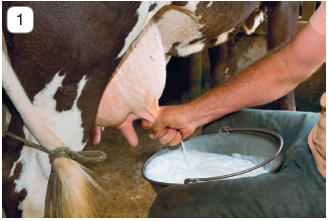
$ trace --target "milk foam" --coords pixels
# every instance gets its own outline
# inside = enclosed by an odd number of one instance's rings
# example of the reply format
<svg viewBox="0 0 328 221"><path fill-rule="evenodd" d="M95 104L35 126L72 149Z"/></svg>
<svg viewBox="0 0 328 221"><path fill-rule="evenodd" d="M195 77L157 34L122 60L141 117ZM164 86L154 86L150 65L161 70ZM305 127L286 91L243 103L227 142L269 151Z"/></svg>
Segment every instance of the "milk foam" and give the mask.
<svg viewBox="0 0 328 221"><path fill-rule="evenodd" d="M145 170L145 176L151 180L168 183L183 183L186 178L203 178L219 176L238 172L255 166L263 162L263 159L258 159L254 156L246 156L239 154L233 154L233 156L200 152L198 151L187 151L190 161L191 171L189 171L184 158L182 150L178 149L179 150L174 150L153 159L149 162ZM236 178L254 176L269 172L261 167L257 169L241 175L231 177L231 179Z"/></svg>

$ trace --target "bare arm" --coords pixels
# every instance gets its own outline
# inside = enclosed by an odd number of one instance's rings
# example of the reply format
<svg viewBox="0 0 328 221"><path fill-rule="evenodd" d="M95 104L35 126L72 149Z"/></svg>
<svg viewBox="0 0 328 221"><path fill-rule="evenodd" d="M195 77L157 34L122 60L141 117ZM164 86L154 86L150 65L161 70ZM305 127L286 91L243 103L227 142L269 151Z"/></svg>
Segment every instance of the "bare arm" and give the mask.
<svg viewBox="0 0 328 221"><path fill-rule="evenodd" d="M236 77L220 87L213 89L186 105L182 105L167 107L162 107L159 115L153 124L150 132L157 137L161 134L162 143L170 142L170 146L180 142L181 138L176 133L162 131L163 128L168 127L178 129L182 132L184 138L188 136L198 127L232 112L248 107L256 106L268 103L281 97L297 86L301 82L310 76L326 59L326 38L316 33L308 23L301 32L285 46L251 65ZM152 124L145 122L143 124L144 128L149 128Z"/></svg>
<svg viewBox="0 0 328 221"><path fill-rule="evenodd" d="M272 53L248 67L246 70L229 82L219 87L212 90L190 103L193 115L193 121L199 126L232 112L247 107L257 106L268 103L277 99L286 94L311 75L326 59L326 38L316 33L308 23L305 28L293 39L284 47Z"/></svg>

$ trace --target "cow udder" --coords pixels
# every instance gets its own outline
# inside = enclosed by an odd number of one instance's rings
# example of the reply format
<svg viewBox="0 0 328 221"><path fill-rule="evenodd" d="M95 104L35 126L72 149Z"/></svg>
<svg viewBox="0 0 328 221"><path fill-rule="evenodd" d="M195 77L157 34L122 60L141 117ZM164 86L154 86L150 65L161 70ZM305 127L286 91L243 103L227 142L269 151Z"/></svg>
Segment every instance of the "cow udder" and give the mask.
<svg viewBox="0 0 328 221"><path fill-rule="evenodd" d="M159 32L152 19L140 35L127 51L118 67L109 82L104 92L98 108L98 112L96 118L95 125L107 127L110 126L119 128L125 136L131 146L136 146L138 142L136 135L133 128L132 123L135 119L142 118L147 120L153 123L157 116L159 109L158 101L164 89L166 76L164 52Z"/></svg>

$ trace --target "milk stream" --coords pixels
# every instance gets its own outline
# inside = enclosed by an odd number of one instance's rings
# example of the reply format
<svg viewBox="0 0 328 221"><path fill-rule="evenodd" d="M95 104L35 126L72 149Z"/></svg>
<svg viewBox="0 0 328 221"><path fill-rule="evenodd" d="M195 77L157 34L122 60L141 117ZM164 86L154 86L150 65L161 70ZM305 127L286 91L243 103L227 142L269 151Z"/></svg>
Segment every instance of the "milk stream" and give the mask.
<svg viewBox="0 0 328 221"><path fill-rule="evenodd" d="M193 170L191 169L189 157L188 157L186 149L184 145L184 143L181 139L181 145L183 152L184 158L187 165L189 171Z"/></svg>

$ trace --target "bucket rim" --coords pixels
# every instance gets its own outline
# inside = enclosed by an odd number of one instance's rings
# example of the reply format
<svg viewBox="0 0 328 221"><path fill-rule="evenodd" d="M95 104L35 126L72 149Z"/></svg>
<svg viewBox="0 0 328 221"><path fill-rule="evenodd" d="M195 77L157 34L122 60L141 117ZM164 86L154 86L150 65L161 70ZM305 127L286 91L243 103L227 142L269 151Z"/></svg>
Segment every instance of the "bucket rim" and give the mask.
<svg viewBox="0 0 328 221"><path fill-rule="evenodd" d="M179 183L168 183L152 180L147 177L146 176L144 172L146 168L146 166L154 157L157 154L161 151L166 151L164 150L170 151L170 146L167 147L153 154L144 164L141 172L143 176L148 182L163 186L181 185L198 182L201 181L206 181L204 182L211 181L220 180L231 177L247 173L254 170L262 167L270 162L276 157L280 154L280 158L279 162L276 167L269 171L268 173L272 173L276 171L282 164L283 160L283 153L281 152L283 143L282 137L278 134L272 131L268 130L261 129L255 128L243 128L245 129L237 128L235 129L229 128L229 131L237 130L241 130L245 131L254 130L258 132L261 132L268 133L274 136L280 141L280 145L279 146L272 142L264 138L257 136L247 134L235 133L233 134L235 135L248 137L252 137L263 140L271 144L277 148L277 150L275 154L267 160L259 164L245 170L240 171L220 176L204 178L187 178L184 180L185 184ZM201 137L214 136L216 136L221 133L216 133L214 134L210 134L202 135L188 139L188 141Z"/></svg>

